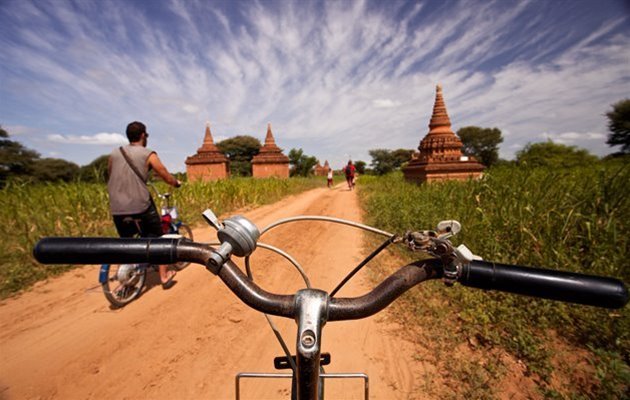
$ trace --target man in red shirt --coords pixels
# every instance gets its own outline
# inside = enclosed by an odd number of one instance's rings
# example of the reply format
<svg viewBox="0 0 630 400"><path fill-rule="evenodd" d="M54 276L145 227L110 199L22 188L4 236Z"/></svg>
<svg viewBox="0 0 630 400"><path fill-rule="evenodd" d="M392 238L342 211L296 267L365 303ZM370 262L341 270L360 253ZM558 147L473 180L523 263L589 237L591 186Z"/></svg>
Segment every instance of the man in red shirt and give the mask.
<svg viewBox="0 0 630 400"><path fill-rule="evenodd" d="M350 160L344 169L346 178L348 184L349 190L353 190L354 186L354 181L356 169L351 160Z"/></svg>

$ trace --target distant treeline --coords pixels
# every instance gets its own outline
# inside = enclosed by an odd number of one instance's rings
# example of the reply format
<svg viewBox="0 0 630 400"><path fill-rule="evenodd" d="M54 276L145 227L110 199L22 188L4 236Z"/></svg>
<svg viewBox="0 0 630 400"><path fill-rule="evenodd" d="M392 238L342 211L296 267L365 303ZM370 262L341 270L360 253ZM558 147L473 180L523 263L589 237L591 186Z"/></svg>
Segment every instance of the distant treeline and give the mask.
<svg viewBox="0 0 630 400"><path fill-rule="evenodd" d="M486 166L513 164L530 167L571 167L585 165L595 162L599 159L586 150L547 141L540 143L529 143L517 153L514 161L500 160L499 155L499 146L503 141L502 132L498 127L486 128L474 126L467 126L458 130L457 134L462 142L462 151L464 155L473 157ZM8 139L9 133L0 126L0 188L9 179L31 182L69 181L102 182L107 181L107 155L100 156L84 167L62 159L52 158L41 158L37 152L27 148L18 142ZM252 176L251 159L260 152L261 144L259 140L250 136L236 136L217 143L217 147L229 158L231 177ZM612 110L606 113L609 133L606 142L610 147L621 146L620 151L608 157L627 156L630 152L630 99L624 99L612 105ZM409 162L415 150L411 149L374 149L369 151L372 160L368 169L366 162L359 160L353 160L359 174L382 175L401 169ZM318 159L308 155L301 149L292 149L288 152L291 176L308 176L313 174ZM185 181L185 174L178 174L178 178Z"/></svg>
<svg viewBox="0 0 630 400"><path fill-rule="evenodd" d="M108 178L108 154L100 156L88 164L81 166L67 160L55 158L42 158L38 152L27 148L20 143L9 139L9 133L0 126L0 187L4 187L8 181L15 181L21 183L56 182L79 182L98 183L106 182ZM217 143L217 147L229 158L230 176L235 177L247 177L252 175L252 158L260 152L261 144L259 140L250 136L236 136ZM288 154L290 161L290 172L292 177L297 176L305 177L313 174L315 165L320 161L316 158L305 154L302 149L291 149ZM182 181L186 180L186 173L175 173L176 177Z"/></svg>

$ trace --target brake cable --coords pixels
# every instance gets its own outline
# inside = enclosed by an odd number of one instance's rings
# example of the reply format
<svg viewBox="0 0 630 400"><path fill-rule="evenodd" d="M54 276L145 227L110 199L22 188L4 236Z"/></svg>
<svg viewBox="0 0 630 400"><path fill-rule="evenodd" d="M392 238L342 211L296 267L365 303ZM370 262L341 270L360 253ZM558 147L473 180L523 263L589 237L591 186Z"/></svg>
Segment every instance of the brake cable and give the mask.
<svg viewBox="0 0 630 400"><path fill-rule="evenodd" d="M391 244L395 242L399 239L399 235L393 235L385 241L348 274L337 286L330 294L330 298L333 298L336 293L361 269L371 260L383 250Z"/></svg>
<svg viewBox="0 0 630 400"><path fill-rule="evenodd" d="M290 222L305 221L322 221L336 223L361 229L388 237L389 238L374 251L362 262L349 273L335 289L330 296L332 298L337 291L346 283L364 266L373 258L388 246L393 243L400 240L398 236L382 230L366 225L334 217L314 216L299 216L279 220L264 228L260 233L260 238L265 233L276 227ZM303 268L292 256L280 249L274 246L258 242L256 246L270 250L279 254L291 262L299 272L303 279L307 288L311 288L311 284ZM288 348L277 327L268 315L264 314L270 326L281 346L293 371L297 371L297 367ZM245 264L247 276L253 281L254 279L250 264L250 255L245 256ZM209 245L216 245L214 242Z"/></svg>

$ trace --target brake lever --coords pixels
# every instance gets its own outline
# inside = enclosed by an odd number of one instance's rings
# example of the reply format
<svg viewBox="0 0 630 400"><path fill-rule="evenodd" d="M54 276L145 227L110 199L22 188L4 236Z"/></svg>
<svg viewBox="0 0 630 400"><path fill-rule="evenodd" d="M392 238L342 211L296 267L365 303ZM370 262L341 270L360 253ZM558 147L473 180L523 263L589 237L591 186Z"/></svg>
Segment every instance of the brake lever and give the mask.
<svg viewBox="0 0 630 400"><path fill-rule="evenodd" d="M424 252L441 260L443 265L444 279L444 284L451 286L458 279L463 265L468 264L474 260L481 260L481 257L474 255L471 250L461 243L456 249L448 239L461 231L461 224L455 220L446 220L438 223L436 231L427 230L415 232L406 232L402 239L409 249L413 251L419 251Z"/></svg>
<svg viewBox="0 0 630 400"><path fill-rule="evenodd" d="M433 241L437 236L436 232L427 230L423 231L415 232L410 231L406 232L402 237L402 242L411 250L415 252L418 251L430 253L430 250L433 245Z"/></svg>

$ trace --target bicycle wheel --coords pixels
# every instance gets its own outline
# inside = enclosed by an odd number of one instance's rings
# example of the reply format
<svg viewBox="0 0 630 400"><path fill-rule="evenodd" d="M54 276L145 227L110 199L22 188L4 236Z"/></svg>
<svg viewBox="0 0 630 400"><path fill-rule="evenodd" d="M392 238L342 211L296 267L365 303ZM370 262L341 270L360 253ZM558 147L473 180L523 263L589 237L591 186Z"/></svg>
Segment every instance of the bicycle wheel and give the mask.
<svg viewBox="0 0 630 400"><path fill-rule="evenodd" d="M182 223L179 227L178 230L178 234L187 239L191 241L193 241L193 234L191 228L187 225ZM186 262L182 261L175 264L174 265L177 270L180 271L182 270L190 264L190 262Z"/></svg>
<svg viewBox="0 0 630 400"><path fill-rule="evenodd" d="M135 299L139 296L144 286L146 278L147 268L147 264L111 264L107 273L107 278L102 284L104 294L108 301L115 307L123 307Z"/></svg>

